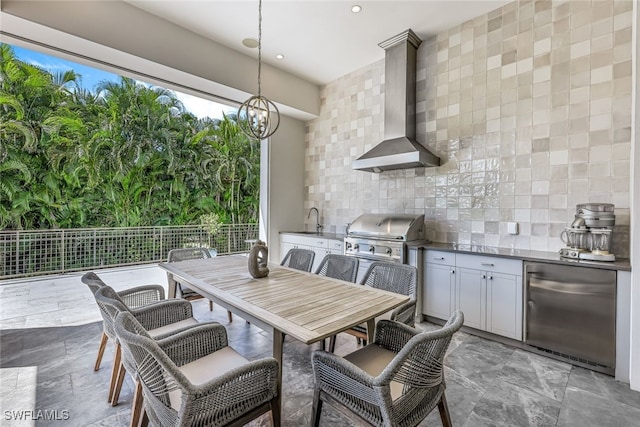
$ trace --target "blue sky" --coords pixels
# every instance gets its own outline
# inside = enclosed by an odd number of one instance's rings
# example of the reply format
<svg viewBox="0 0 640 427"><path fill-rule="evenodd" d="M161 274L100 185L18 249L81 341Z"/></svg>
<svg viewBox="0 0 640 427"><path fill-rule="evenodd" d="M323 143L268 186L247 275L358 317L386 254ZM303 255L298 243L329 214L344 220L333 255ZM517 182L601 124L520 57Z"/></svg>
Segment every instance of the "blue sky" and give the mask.
<svg viewBox="0 0 640 427"><path fill-rule="evenodd" d="M53 73L73 70L81 76L81 86L86 89L93 91L100 82L105 81L119 81L118 75L70 61L12 45L17 58L23 61L40 67ZM179 92L174 91L176 95L182 102L187 110L191 112L198 117L203 117L222 118L222 112L230 113L237 111L237 108L231 107Z"/></svg>

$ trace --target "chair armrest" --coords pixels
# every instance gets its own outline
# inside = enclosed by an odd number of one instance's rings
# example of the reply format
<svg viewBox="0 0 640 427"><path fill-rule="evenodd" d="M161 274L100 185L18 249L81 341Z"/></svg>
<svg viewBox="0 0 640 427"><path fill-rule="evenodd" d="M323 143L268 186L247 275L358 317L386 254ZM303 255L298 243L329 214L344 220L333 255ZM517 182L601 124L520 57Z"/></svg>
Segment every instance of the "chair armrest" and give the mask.
<svg viewBox="0 0 640 427"><path fill-rule="evenodd" d="M146 285L132 288L117 292L118 294L129 308L136 308L165 299L165 292L163 286L159 285Z"/></svg>
<svg viewBox="0 0 640 427"><path fill-rule="evenodd" d="M192 306L188 301L180 299L170 299L161 301L131 310L132 313L145 329L149 330L159 328L168 324L175 323L193 317L192 312Z"/></svg>
<svg viewBox="0 0 640 427"><path fill-rule="evenodd" d="M196 360L228 346L228 342L226 330L224 326L216 322L209 322L189 327L178 332L157 340L158 344L169 357L178 367Z"/></svg>
<svg viewBox="0 0 640 427"><path fill-rule="evenodd" d="M391 317L391 321L392 320L411 326L415 326L416 300L413 299L398 307L392 311Z"/></svg>
<svg viewBox="0 0 640 427"><path fill-rule="evenodd" d="M378 402L373 386L376 385L376 379L362 369L345 359L334 354L320 350L317 350L312 353L312 363L316 386L319 390L334 389L340 390L343 393L349 394L357 398L373 404Z"/></svg>
<svg viewBox="0 0 640 427"><path fill-rule="evenodd" d="M421 332L408 326L390 321L382 321L378 323L380 330L377 329L376 341L385 341L389 344L396 345L399 350L394 357L376 379L382 382L393 380L419 388L440 386L444 378L444 366L443 361L446 350L453 335L462 325L464 317L461 311L457 311L441 329L430 331ZM413 371L420 371L421 375L416 376Z"/></svg>
<svg viewBox="0 0 640 427"><path fill-rule="evenodd" d="M411 338L420 333L421 332L409 326L390 320L382 320L377 323L376 328L374 342L386 349L398 354Z"/></svg>
<svg viewBox="0 0 640 427"><path fill-rule="evenodd" d="M178 386L182 388L182 392L189 396L183 396L183 402L187 399L191 400L190 405L196 404L201 410L199 411L221 414L232 412L246 412L263 403L270 401L278 395L278 362L273 358L269 357L247 363L203 384L193 385L178 371L175 376Z"/></svg>

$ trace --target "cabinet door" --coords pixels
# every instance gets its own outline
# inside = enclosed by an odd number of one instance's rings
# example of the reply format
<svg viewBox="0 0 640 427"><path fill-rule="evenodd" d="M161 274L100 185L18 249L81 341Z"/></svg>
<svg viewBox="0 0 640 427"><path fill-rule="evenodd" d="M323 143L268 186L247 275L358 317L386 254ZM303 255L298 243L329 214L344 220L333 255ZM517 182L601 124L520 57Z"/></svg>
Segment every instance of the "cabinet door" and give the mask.
<svg viewBox="0 0 640 427"><path fill-rule="evenodd" d="M282 241L284 242L281 242L280 252L281 260L279 261L282 261L290 249L297 248L305 249L309 249L313 250L314 248L307 246L299 244L295 244L290 242ZM315 260L314 258L314 262L315 264Z"/></svg>
<svg viewBox="0 0 640 427"><path fill-rule="evenodd" d="M344 254L344 242L341 240L331 240L331 238L328 242L329 253L333 254L337 254L341 255Z"/></svg>
<svg viewBox="0 0 640 427"><path fill-rule="evenodd" d="M424 290L422 304L424 314L441 319L448 320L452 312L454 299L455 283L454 267L450 266L430 263L425 263Z"/></svg>
<svg viewBox="0 0 640 427"><path fill-rule="evenodd" d="M494 273L488 272L487 277L487 331L514 339L518 340L522 340L522 277L508 274Z"/></svg>
<svg viewBox="0 0 640 427"><path fill-rule="evenodd" d="M485 320L486 306L486 273L483 271L464 268L456 268L456 302L455 307L463 312L465 320L464 325L485 331L486 324Z"/></svg>
<svg viewBox="0 0 640 427"><path fill-rule="evenodd" d="M314 259L313 266L311 270L311 272L315 273L324 257L327 255L328 251L326 248L314 247L310 247L309 249L313 250L315 254Z"/></svg>

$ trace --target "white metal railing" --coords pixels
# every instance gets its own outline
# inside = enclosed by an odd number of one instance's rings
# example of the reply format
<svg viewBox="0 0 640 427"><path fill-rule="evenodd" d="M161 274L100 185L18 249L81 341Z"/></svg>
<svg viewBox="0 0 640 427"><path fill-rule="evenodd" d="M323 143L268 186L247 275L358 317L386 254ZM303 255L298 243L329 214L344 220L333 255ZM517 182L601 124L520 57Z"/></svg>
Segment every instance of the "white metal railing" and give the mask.
<svg viewBox="0 0 640 427"><path fill-rule="evenodd" d="M201 225L103 228L40 230L0 231L0 279L12 278L78 271L99 268L160 262L166 260L168 251L175 248L194 247L206 247L215 249L218 254L228 254L248 252L250 248L250 241L258 238L258 224L223 224L218 232L211 236Z"/></svg>

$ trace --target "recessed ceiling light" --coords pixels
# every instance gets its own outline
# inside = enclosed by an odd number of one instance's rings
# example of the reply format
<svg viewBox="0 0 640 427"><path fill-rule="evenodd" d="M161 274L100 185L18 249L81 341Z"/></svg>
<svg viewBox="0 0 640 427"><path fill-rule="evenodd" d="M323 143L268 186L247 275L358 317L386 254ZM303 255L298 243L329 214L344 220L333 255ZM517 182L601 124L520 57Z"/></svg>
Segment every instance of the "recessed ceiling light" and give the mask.
<svg viewBox="0 0 640 427"><path fill-rule="evenodd" d="M282 54L277 54L276 57L276 59L280 60L284 59L284 55Z"/></svg>
<svg viewBox="0 0 640 427"><path fill-rule="evenodd" d="M258 40L254 38L246 38L242 40L242 43L245 47L250 48L257 48L259 44Z"/></svg>
<svg viewBox="0 0 640 427"><path fill-rule="evenodd" d="M353 5L351 9L352 12L354 13L358 13L362 11L362 7L359 5Z"/></svg>

